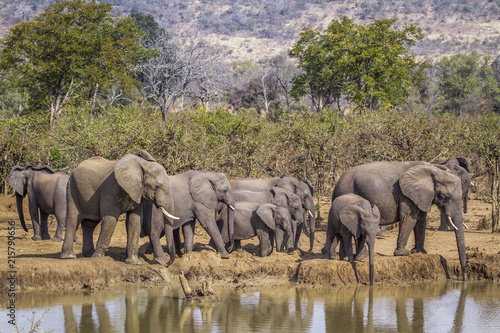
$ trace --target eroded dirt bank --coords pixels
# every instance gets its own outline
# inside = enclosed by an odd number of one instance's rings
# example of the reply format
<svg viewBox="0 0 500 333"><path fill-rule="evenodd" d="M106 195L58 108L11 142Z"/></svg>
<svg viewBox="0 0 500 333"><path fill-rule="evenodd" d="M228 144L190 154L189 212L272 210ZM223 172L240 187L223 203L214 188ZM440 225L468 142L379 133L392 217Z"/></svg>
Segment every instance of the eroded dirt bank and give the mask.
<svg viewBox="0 0 500 333"><path fill-rule="evenodd" d="M62 244L49 241L31 241L32 231L26 232L19 225L14 198L0 197L0 292L7 292L10 287L9 278L14 270L16 291L34 291L78 289L87 288L91 289L111 287L116 283L125 281L151 285L179 285L178 275L184 273L189 279L198 281L210 275L214 280L214 285L241 288L246 288L294 283L298 285L314 287L354 284L359 283L368 284L368 262L351 264L337 259L325 260L320 253L325 237L324 230L319 229L313 252L274 253L265 259L257 256L257 240L251 240L243 243L245 251L240 253L232 253L230 259L221 259L207 244L208 238L204 231L197 225L195 251L178 258L169 268L152 262L152 255L144 254L147 238L141 239L140 255L142 264L135 266L124 264L126 238L124 222L118 224L106 257L102 259L81 258L81 243L75 243L75 252L79 258L72 260L58 260ZM389 230L387 238L376 240L375 283L395 285L408 284L434 280L459 279L461 275L454 233L437 231L439 215L436 209L430 213L426 241L427 255L422 254L396 258L392 254L396 245L397 229ZM471 279L500 280L500 234L493 234L487 230L478 230L477 226L485 216L489 218L489 205L479 200L470 200L469 213L463 216L470 229L466 231L466 240L468 260L468 274ZM7 239L7 228L12 220L16 222L15 262L12 270L9 266ZM321 217L325 218L329 203L326 198L321 208ZM50 234L55 232L55 223L51 218ZM303 235L302 244L308 244L308 240ZM411 238L407 248L413 245ZM28 218L27 225L32 224Z"/></svg>

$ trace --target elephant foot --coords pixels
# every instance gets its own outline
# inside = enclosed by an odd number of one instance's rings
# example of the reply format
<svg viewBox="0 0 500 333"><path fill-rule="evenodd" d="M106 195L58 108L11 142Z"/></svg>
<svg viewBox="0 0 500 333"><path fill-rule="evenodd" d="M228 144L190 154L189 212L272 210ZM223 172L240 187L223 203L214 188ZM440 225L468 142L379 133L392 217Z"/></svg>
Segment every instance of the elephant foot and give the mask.
<svg viewBox="0 0 500 333"><path fill-rule="evenodd" d="M135 265L140 265L141 263L138 257L134 256L135 257L127 258L126 258L125 262L126 264Z"/></svg>
<svg viewBox="0 0 500 333"><path fill-rule="evenodd" d="M404 248L402 249L396 249L394 252L394 256L406 256L410 255L410 251Z"/></svg>
<svg viewBox="0 0 500 333"><path fill-rule="evenodd" d="M62 252L60 256L60 259L75 259L76 257L74 253L68 253Z"/></svg>
<svg viewBox="0 0 500 333"><path fill-rule="evenodd" d="M149 244L145 251L145 254L152 254L153 252L153 246L150 244Z"/></svg>
<svg viewBox="0 0 500 333"><path fill-rule="evenodd" d="M168 260L165 255L161 256L155 256L153 259L153 261L160 263L162 263L163 264L168 262Z"/></svg>
<svg viewBox="0 0 500 333"><path fill-rule="evenodd" d="M102 258L104 257L104 253L99 252L95 251L90 257L95 258Z"/></svg>
<svg viewBox="0 0 500 333"><path fill-rule="evenodd" d="M62 237L56 236L55 236L50 239L54 242L58 242L56 243L62 242Z"/></svg>
<svg viewBox="0 0 500 333"><path fill-rule="evenodd" d="M427 254L426 250L422 248L418 249L420 248L415 248L411 250L411 254L421 253L426 254Z"/></svg>
<svg viewBox="0 0 500 333"><path fill-rule="evenodd" d="M221 258L224 259L228 259L230 258L230 254L227 252L224 252L220 253Z"/></svg>
<svg viewBox="0 0 500 333"><path fill-rule="evenodd" d="M324 247L321 251L322 255L323 253L324 259L331 259L331 255Z"/></svg>
<svg viewBox="0 0 500 333"><path fill-rule="evenodd" d="M37 241L42 240L41 236L37 235L33 235L31 239L35 241Z"/></svg>
<svg viewBox="0 0 500 333"><path fill-rule="evenodd" d="M43 240L50 240L51 239L50 235L44 235L40 238Z"/></svg>

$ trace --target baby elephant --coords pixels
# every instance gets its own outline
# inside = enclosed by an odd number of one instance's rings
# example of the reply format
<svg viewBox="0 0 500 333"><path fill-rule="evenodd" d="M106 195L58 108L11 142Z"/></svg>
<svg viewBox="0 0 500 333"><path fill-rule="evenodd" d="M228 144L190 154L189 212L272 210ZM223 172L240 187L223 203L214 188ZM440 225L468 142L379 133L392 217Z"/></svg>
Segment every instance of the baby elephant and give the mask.
<svg viewBox="0 0 500 333"><path fill-rule="evenodd" d="M241 251L241 240L249 239L257 235L260 245L260 256L264 257L272 253L275 236L275 232L279 229L283 230L285 235L283 243L281 245L282 249L276 249L283 251L283 247L292 233L292 222L290 213L287 208L268 203L258 203L237 201L235 204L234 221L234 242L236 250ZM227 228L227 206L218 214L217 223L225 244L229 242Z"/></svg>
<svg viewBox="0 0 500 333"><path fill-rule="evenodd" d="M357 246L356 253L359 254L364 247L365 241L368 245L369 250L370 278L370 285L373 285L373 274L374 268L373 264L374 254L374 245L380 221L380 213L378 208L367 200L355 194L347 194L339 197L333 201L329 212L326 243L322 251L326 260L331 257L330 250L331 252L332 242L337 243L335 240L340 239L340 259L347 257L351 264L354 260L352 245L352 236L354 236L356 241Z"/></svg>

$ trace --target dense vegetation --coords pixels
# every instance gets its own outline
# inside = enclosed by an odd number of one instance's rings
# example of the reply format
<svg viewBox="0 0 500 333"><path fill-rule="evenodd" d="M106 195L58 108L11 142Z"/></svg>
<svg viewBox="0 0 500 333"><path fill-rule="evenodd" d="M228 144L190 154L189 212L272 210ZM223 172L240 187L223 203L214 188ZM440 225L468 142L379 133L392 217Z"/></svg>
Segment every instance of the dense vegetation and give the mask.
<svg viewBox="0 0 500 333"><path fill-rule="evenodd" d="M374 160L420 160L436 162L446 157L465 156L472 161L474 175L486 175L484 184L492 184L491 189L481 194L493 198L493 225L498 226L500 134L500 59L473 52L444 56L437 62L417 61L411 49L422 37L422 30L412 23L398 26L396 19L376 19L366 24L358 24L345 16L330 23L325 31L304 27L299 39L288 52L263 62L240 61L228 65L213 46L197 39L183 45L151 16L135 12L131 17L112 18L112 5L81 0L65 0L48 7L41 16L14 26L2 40L0 92L0 176L7 191L6 178L12 166L44 163L69 172L82 160L94 155L115 159L127 153L146 148L172 174L192 169L206 169L223 172L230 178L275 176L289 174L312 181L318 195L329 195L339 175L352 166ZM182 6L182 2L170 2L172 6Z"/></svg>

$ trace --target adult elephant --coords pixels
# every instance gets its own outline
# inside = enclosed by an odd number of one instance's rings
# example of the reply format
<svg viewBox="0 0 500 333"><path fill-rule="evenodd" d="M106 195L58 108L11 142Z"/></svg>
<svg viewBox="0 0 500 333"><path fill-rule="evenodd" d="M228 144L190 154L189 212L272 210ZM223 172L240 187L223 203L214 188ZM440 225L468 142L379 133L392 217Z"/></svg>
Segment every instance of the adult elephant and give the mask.
<svg viewBox="0 0 500 333"><path fill-rule="evenodd" d="M285 175L278 178L261 179L241 178L232 181L231 184L232 191L243 191L266 192L270 190L274 187L280 187L296 194L300 197L303 207L305 209L304 218L305 222L308 214L310 217L310 231L308 235L310 238L310 247L309 251L312 251L314 243L315 223L315 208L313 200L313 188L311 183L307 180L302 181L290 176ZM294 247L300 247L298 245L301 233L304 226L304 223L297 225ZM306 234L307 236L307 229L304 229Z"/></svg>
<svg viewBox="0 0 500 333"><path fill-rule="evenodd" d="M259 256L264 257L272 254L275 234L279 228L284 234L284 240L281 245L283 247L292 232L292 223L290 214L287 208L270 203L261 203L238 201L237 200L234 213L234 232L235 250L242 251L241 240L249 239L255 236L259 238ZM220 213L217 219L217 223L225 242L229 241L226 236L228 227L227 214L227 206ZM284 248L278 249L281 253Z"/></svg>
<svg viewBox="0 0 500 333"><path fill-rule="evenodd" d="M48 230L48 218L49 214L54 214L57 222L57 228L54 236L52 240L59 243L62 240L66 217L66 188L69 176L61 172L57 172L48 165L44 165L32 168L24 168L18 165L12 168L8 178L9 183L15 190L17 208L21 224L24 230L28 231L25 222L23 210L23 199L28 194L28 200L29 212L32 222L34 234L32 240L42 240L51 239Z"/></svg>
<svg viewBox="0 0 500 333"><path fill-rule="evenodd" d="M471 182L471 178L470 174L471 170L469 161L464 157L455 157L440 162L439 164L446 167L455 175L459 177L461 181L462 191L462 195L463 213L467 213L468 197L468 193L470 188ZM440 225L438 229L442 231L451 229L447 220L446 215L442 210L441 213Z"/></svg>
<svg viewBox="0 0 500 333"><path fill-rule="evenodd" d="M188 171L177 175L169 176L170 186L174 195L174 214L180 218L171 224L159 211L146 202L144 208L144 215L143 232L150 237L150 244L155 260L167 262L166 258L160 243L161 235L165 232L170 256L169 264L174 261L177 248L179 242L174 240L174 232L182 227L184 235L184 247L185 253L192 251L193 245L195 218L211 237L219 254L224 258L229 258L229 254L226 249L214 217L212 210L222 209L227 206L231 209L227 209L229 228L227 236L232 246L233 242L234 224L233 210L235 202L228 179L223 173L203 171Z"/></svg>
<svg viewBox="0 0 500 333"><path fill-rule="evenodd" d="M283 188L275 186L268 191L263 192L245 191L233 191L236 201L260 203L271 203L288 209L292 219L298 223L292 223L292 232L288 238L288 243L283 245L284 238L284 234L280 228L276 229L275 234L277 251L281 251L286 245L288 249L294 248L297 224L302 225L305 223L305 219L307 215L303 207L300 197L296 194Z"/></svg>
<svg viewBox="0 0 500 333"><path fill-rule="evenodd" d="M168 177L164 167L154 161L146 159L142 156L151 156L146 152L142 151L135 155L129 153L116 161L112 161L99 157L93 157L82 162L76 167L68 182L66 232L60 258L75 258L73 247L73 241L76 229L81 223L83 236L82 252L83 256L102 257L109 245L118 217L126 212L127 242L127 256L125 262L131 264L139 264L138 251L138 241L141 227L142 211L141 203L145 200L149 200L162 210L165 215L172 219L177 219L169 213L175 210ZM94 251L93 236L94 228L102 221L100 234Z"/></svg>
<svg viewBox="0 0 500 333"><path fill-rule="evenodd" d="M461 202L462 196L462 191L460 179L445 168L425 162L415 161L417 162L373 162L351 168L342 175L336 185L333 192L332 201L344 194L353 193L359 195L378 207L380 211L380 225L387 225L400 222L397 246L394 252L395 256L409 255L410 251L406 249L407 242L413 229L415 236L415 246L411 253L421 252L426 253L424 247L425 239L426 215L430 210L432 204L436 204L446 215L450 222L454 224L456 228L455 232L460 261L464 280L467 279L465 243Z"/></svg>

